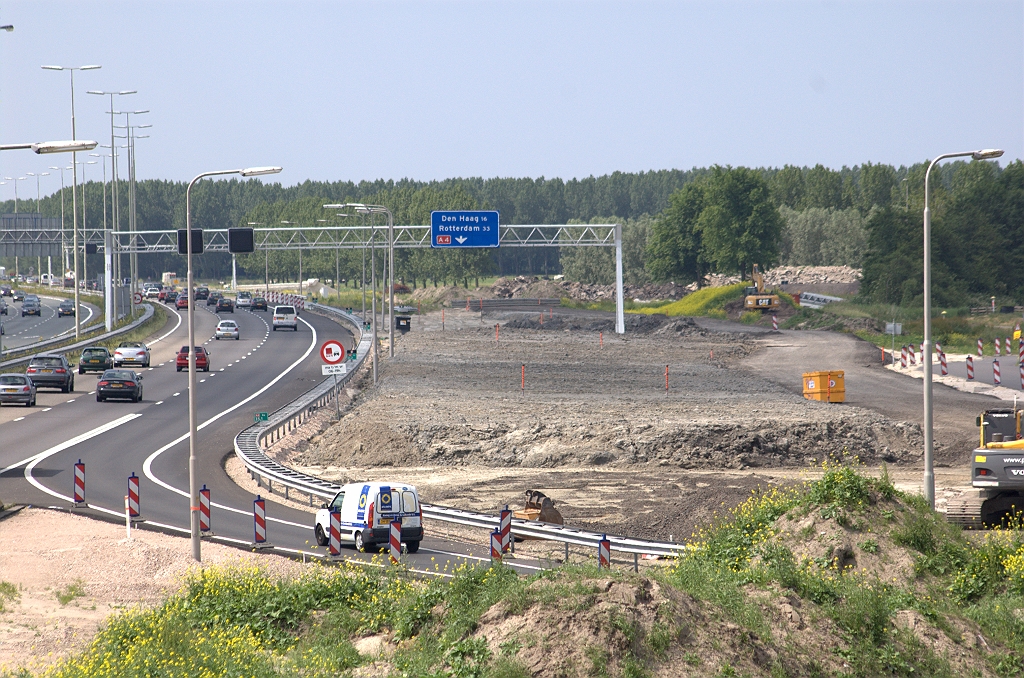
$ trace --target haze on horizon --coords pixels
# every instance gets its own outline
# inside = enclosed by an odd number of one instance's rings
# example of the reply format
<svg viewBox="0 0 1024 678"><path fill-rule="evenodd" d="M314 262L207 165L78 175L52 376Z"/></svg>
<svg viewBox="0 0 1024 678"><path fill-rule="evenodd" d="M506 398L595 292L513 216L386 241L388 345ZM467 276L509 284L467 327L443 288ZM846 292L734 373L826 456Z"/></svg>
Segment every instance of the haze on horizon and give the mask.
<svg viewBox="0 0 1024 678"><path fill-rule="evenodd" d="M186 180L205 170L276 164L286 171L269 179L290 186L307 180L432 179L477 176L571 177L721 164L752 166L910 164L947 152L994 146L1007 150L1001 164L1024 157L1024 10L1020 2L849 1L583 2L56 2L20 0L0 5L0 23L16 25L13 33L0 32L0 141L7 143L70 138L69 74L41 70L40 65L103 65L99 71L75 73L77 136L110 144L109 98L86 95L87 90L138 90L138 94L115 98L116 110L150 110L132 121L153 126L137 144L138 178ZM60 186L55 160L23 151L0 153L0 177L52 171L40 184L45 195ZM35 197L34 180L19 183L20 198ZM0 188L0 199L13 198L12 181ZM86 169L90 181L102 178L97 164Z"/></svg>

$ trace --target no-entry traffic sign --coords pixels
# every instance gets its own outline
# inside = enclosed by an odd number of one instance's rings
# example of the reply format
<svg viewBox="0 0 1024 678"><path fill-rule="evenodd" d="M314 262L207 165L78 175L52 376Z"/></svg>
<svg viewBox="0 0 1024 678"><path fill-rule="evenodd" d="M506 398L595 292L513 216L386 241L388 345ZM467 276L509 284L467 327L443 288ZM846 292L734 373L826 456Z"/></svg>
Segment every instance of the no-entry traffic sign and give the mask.
<svg viewBox="0 0 1024 678"><path fill-rule="evenodd" d="M141 293L137 292L133 294L133 300L134 304L141 304L143 301L143 297Z"/></svg>
<svg viewBox="0 0 1024 678"><path fill-rule="evenodd" d="M332 365L340 362L344 359L345 352L341 343L336 340L328 340L321 345L320 352L321 357L324 363Z"/></svg>

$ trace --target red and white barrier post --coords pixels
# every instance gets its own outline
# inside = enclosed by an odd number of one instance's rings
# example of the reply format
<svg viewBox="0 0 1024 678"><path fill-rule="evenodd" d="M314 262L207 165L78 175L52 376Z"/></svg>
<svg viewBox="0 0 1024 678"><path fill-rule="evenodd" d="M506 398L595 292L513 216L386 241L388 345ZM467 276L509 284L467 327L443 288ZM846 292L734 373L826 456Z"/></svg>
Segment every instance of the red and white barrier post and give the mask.
<svg viewBox="0 0 1024 678"><path fill-rule="evenodd" d="M908 354L907 347L905 344L901 349L901 369L906 369L908 364Z"/></svg>
<svg viewBox="0 0 1024 678"><path fill-rule="evenodd" d="M977 355L979 358L983 357L983 341L980 337L977 341Z"/></svg>
<svg viewBox="0 0 1024 678"><path fill-rule="evenodd" d="M80 458L74 465L74 475L73 502L74 506L81 506L85 501L85 467Z"/></svg>
<svg viewBox="0 0 1024 678"><path fill-rule="evenodd" d="M330 511L330 525L329 530L330 532L328 545L330 555L334 557L340 556L340 532L341 516L340 511Z"/></svg>
<svg viewBox="0 0 1024 678"><path fill-rule="evenodd" d="M610 556L610 542L604 534L599 542L598 549L599 568L608 569L610 568L611 561Z"/></svg>
<svg viewBox="0 0 1024 678"><path fill-rule="evenodd" d="M389 539L389 553L392 564L398 564L401 554L401 524L400 520L394 520L390 522Z"/></svg>
<svg viewBox="0 0 1024 678"><path fill-rule="evenodd" d="M511 523L512 513L507 506L500 512L499 525L499 530L501 538L501 549L502 553L508 552L511 540Z"/></svg>
<svg viewBox="0 0 1024 678"><path fill-rule="evenodd" d="M772 319L773 330L778 332L778 322L777 315L773 314Z"/></svg>
<svg viewBox="0 0 1024 678"><path fill-rule="evenodd" d="M1024 336L1019 340L1019 344L1018 361L1024 365Z"/></svg>
<svg viewBox="0 0 1024 678"><path fill-rule="evenodd" d="M254 515L254 545L258 546L266 544L267 540L265 505L265 501L259 494L254 501L253 517Z"/></svg>
<svg viewBox="0 0 1024 678"><path fill-rule="evenodd" d="M908 345L910 365L916 365L916 352L913 344Z"/></svg>
<svg viewBox="0 0 1024 678"><path fill-rule="evenodd" d="M140 491L139 478L133 472L128 480L129 514L130 518L139 518L141 514L140 511Z"/></svg>
<svg viewBox="0 0 1024 678"><path fill-rule="evenodd" d="M998 359L1001 353L1001 341L997 336L994 340L995 351L995 355Z"/></svg>
<svg viewBox="0 0 1024 678"><path fill-rule="evenodd" d="M490 533L490 555L492 564L499 563L501 562L503 553L501 531L496 529Z"/></svg>
<svg viewBox="0 0 1024 678"><path fill-rule="evenodd" d="M940 352L939 355L941 376L948 376L947 361L946 356L944 352Z"/></svg>
<svg viewBox="0 0 1024 678"><path fill-rule="evenodd" d="M204 483L199 493L200 505L200 531L209 533L211 529L211 493Z"/></svg>
<svg viewBox="0 0 1024 678"><path fill-rule="evenodd" d="M967 375L967 380L974 380L974 356L968 355L966 359Z"/></svg>
<svg viewBox="0 0 1024 678"><path fill-rule="evenodd" d="M993 383L1000 386L1001 382L999 359L995 358L993 362Z"/></svg>
<svg viewBox="0 0 1024 678"><path fill-rule="evenodd" d="M1020 377L1021 381L1021 387L1023 391L1024 389L1024 362L1022 362L1019 366Z"/></svg>

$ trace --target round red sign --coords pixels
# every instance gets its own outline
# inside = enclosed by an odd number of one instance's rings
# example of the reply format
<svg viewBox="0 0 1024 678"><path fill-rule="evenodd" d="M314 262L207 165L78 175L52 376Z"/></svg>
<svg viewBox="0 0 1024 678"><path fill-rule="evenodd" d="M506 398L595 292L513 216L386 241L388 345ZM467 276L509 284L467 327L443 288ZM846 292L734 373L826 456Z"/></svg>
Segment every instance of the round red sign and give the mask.
<svg viewBox="0 0 1024 678"><path fill-rule="evenodd" d="M320 354L323 361L328 364L336 364L342 361L345 354L343 346L338 340L328 340L321 345Z"/></svg>

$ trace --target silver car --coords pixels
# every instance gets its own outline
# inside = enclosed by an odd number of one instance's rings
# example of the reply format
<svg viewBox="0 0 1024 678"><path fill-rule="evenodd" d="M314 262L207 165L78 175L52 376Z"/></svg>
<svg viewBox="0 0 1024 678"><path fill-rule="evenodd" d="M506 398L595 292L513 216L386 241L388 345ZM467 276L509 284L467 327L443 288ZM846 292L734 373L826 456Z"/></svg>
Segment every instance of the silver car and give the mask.
<svg viewBox="0 0 1024 678"><path fill-rule="evenodd" d="M36 389L35 385L31 379L25 375L11 374L0 375L0 405L8 403L22 403L29 407L36 406Z"/></svg>
<svg viewBox="0 0 1024 678"><path fill-rule="evenodd" d="M114 352L113 359L113 364L116 369L125 365L135 365L145 367L149 367L151 358L150 351L146 345L141 342L126 341L118 345Z"/></svg>
<svg viewBox="0 0 1024 678"><path fill-rule="evenodd" d="M221 320L217 326L215 332L215 339L219 340L223 338L239 340L240 338L239 329L237 323L232 320Z"/></svg>

